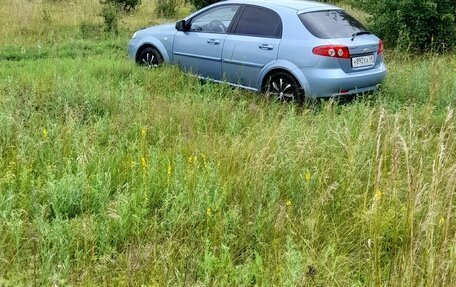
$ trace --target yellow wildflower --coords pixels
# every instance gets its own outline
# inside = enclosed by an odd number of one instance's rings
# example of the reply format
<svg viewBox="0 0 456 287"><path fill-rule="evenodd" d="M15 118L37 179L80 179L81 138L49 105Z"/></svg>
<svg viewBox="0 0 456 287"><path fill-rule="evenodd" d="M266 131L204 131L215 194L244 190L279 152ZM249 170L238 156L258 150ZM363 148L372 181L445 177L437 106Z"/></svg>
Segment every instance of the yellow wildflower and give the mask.
<svg viewBox="0 0 456 287"><path fill-rule="evenodd" d="M141 157L141 166L143 170L144 171L145 171L147 167L147 163L145 158L143 157Z"/></svg>
<svg viewBox="0 0 456 287"><path fill-rule="evenodd" d="M291 207L292 203L289 199L286 203L287 208L288 207Z"/></svg>
<svg viewBox="0 0 456 287"><path fill-rule="evenodd" d="M142 138L144 139L146 135L146 129L145 128L141 128L140 133Z"/></svg>
<svg viewBox="0 0 456 287"><path fill-rule="evenodd" d="M444 216L440 217L439 224L438 222L439 227L442 227L444 225L445 221L444 217L442 217Z"/></svg>
<svg viewBox="0 0 456 287"><path fill-rule="evenodd" d="M42 135L43 139L47 139L47 132L46 128L43 128L42 131Z"/></svg>
<svg viewBox="0 0 456 287"><path fill-rule="evenodd" d="M206 155L204 154L202 154L203 161L205 168L207 166Z"/></svg>
<svg viewBox="0 0 456 287"><path fill-rule="evenodd" d="M380 190L377 190L374 196L374 200L375 202L379 202L381 200L382 194Z"/></svg>
<svg viewBox="0 0 456 287"><path fill-rule="evenodd" d="M310 182L311 178L311 176L310 172L307 171L304 176L306 182Z"/></svg>
<svg viewBox="0 0 456 287"><path fill-rule="evenodd" d="M190 155L188 158L188 162L190 165L193 161L193 157Z"/></svg>
<svg viewBox="0 0 456 287"><path fill-rule="evenodd" d="M209 218L212 214L212 212L211 208L207 208L207 209L206 213Z"/></svg>
<svg viewBox="0 0 456 287"><path fill-rule="evenodd" d="M170 164L168 164L167 175L167 180L169 184L170 180L172 173L172 168Z"/></svg>

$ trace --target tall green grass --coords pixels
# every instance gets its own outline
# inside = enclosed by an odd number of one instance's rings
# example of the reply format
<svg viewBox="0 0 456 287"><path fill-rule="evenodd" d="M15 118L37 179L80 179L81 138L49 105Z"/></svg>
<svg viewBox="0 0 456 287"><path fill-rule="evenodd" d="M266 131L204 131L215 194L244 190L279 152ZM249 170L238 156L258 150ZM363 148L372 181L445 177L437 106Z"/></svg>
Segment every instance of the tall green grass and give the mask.
<svg viewBox="0 0 456 287"><path fill-rule="evenodd" d="M387 53L388 76L380 92L345 104L328 101L307 104L301 107L264 100L261 95L230 88L226 85L204 84L170 66L151 70L137 67L126 58L127 24L124 33L117 37L67 39L63 34L60 42L47 42L41 49L27 42L27 36L0 47L0 286L101 286L255 286L455 286L456 232L455 218L456 162L455 114L456 98L456 57L452 55L428 55L415 59L394 51Z"/></svg>

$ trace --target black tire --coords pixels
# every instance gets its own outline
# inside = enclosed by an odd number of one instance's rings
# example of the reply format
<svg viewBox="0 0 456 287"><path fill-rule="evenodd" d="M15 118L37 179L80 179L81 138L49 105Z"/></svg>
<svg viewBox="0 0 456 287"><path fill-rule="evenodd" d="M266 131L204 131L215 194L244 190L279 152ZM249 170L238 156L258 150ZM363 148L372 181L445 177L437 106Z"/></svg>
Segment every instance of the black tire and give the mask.
<svg viewBox="0 0 456 287"><path fill-rule="evenodd" d="M150 68L152 68L160 66L163 62L163 58L159 51L155 48L150 46L143 49L142 50L139 54L137 61L138 65L143 66Z"/></svg>
<svg viewBox="0 0 456 287"><path fill-rule="evenodd" d="M303 103L304 99L304 91L297 80L290 74L282 71L278 71L273 73L268 76L263 88L263 90L269 98L282 102L290 102Z"/></svg>

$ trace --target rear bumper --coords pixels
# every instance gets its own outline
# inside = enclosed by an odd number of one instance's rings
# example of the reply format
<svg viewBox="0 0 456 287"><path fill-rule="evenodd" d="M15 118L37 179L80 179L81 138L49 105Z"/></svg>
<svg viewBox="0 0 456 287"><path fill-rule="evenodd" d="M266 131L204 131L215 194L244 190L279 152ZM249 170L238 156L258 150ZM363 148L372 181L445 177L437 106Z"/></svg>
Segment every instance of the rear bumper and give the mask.
<svg viewBox="0 0 456 287"><path fill-rule="evenodd" d="M376 90L378 86L384 79L386 75L386 67L382 62L378 67L369 70L351 73L346 73L339 68L337 69L332 69L324 68L320 69L302 70L309 85L309 89L306 93L306 96L313 97L335 97L343 95L349 95L370 92Z"/></svg>

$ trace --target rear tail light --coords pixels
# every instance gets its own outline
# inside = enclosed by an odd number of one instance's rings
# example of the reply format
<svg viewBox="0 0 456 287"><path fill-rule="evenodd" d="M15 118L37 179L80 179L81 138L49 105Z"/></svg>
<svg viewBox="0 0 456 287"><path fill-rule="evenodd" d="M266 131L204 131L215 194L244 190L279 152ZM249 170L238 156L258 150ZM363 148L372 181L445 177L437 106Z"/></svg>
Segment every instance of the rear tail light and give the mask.
<svg viewBox="0 0 456 287"><path fill-rule="evenodd" d="M347 94L351 91L347 89L345 90L340 90L340 94Z"/></svg>
<svg viewBox="0 0 456 287"><path fill-rule="evenodd" d="M349 50L347 46L337 45L325 45L321 46L318 46L312 49L313 54L323 56L337 58L341 58L348 59L350 58L350 54Z"/></svg>
<svg viewBox="0 0 456 287"><path fill-rule="evenodd" d="M378 45L378 49L377 53L378 55L382 54L384 49L383 46L383 42L384 41L380 40Z"/></svg>

